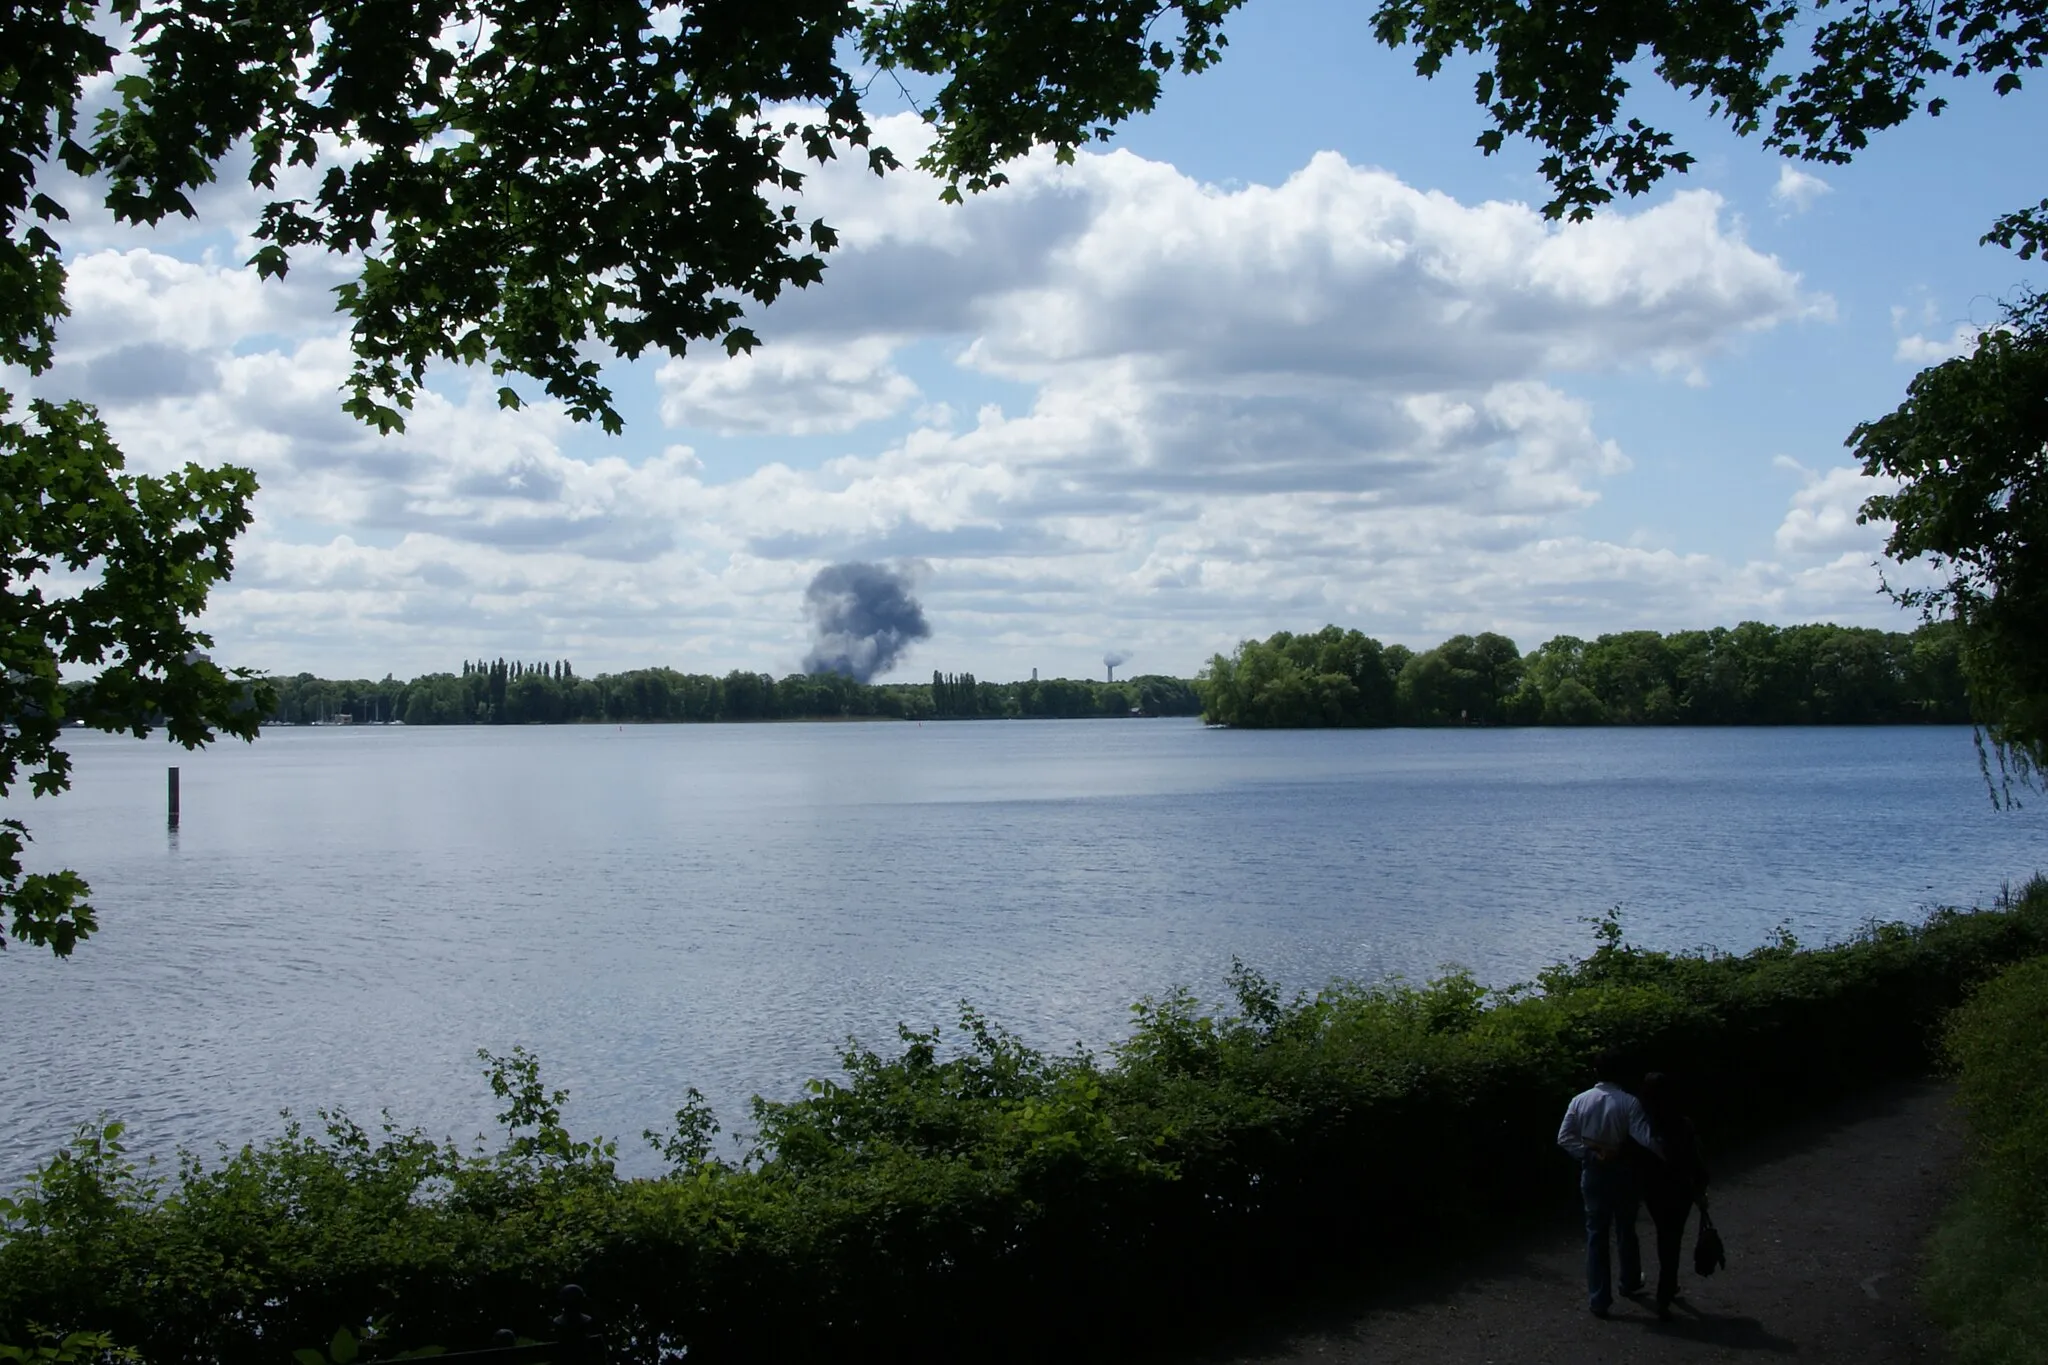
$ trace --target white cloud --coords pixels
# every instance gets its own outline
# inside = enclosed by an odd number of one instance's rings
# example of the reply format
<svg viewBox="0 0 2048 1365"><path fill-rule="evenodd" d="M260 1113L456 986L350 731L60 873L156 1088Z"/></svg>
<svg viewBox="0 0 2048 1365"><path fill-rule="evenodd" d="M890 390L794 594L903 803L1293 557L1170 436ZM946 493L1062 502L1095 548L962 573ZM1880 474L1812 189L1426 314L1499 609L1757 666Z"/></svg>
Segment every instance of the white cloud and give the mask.
<svg viewBox="0 0 2048 1365"><path fill-rule="evenodd" d="M970 364L1010 377L1036 381L1059 366L1141 358L1189 375L1321 374L1395 390L1446 380L1480 383L1550 370L1651 362L1692 364L1725 344L1732 334L1826 311L1780 263L1749 248L1721 223L1719 197L1692 190L1648 211L1558 230L1525 204L1464 205L1324 152L1282 184L1224 191L1192 181L1169 166L1117 152L1058 168L1042 157L1026 163L1008 188L948 210L913 176L881 182L847 171L827 172L813 190L817 209L834 219L883 225L873 240L850 228L825 287L794 296L778 308L782 334L950 332L971 338ZM892 138L916 133L906 126L883 129Z"/></svg>
<svg viewBox="0 0 2048 1365"><path fill-rule="evenodd" d="M1957 323L1947 338L1931 338L1917 333L1901 336L1896 343L1894 357L1896 361L1924 368L1971 353L1983 329L1969 323Z"/></svg>
<svg viewBox="0 0 2048 1365"><path fill-rule="evenodd" d="M673 426L707 427L722 433L769 433L795 435L844 432L898 413L919 399L919 388L890 364L895 341L881 335L834 341L786 341L730 357L694 355L667 360L657 373L663 420Z"/></svg>
<svg viewBox="0 0 2048 1365"><path fill-rule="evenodd" d="M948 209L928 178L827 169L808 196L844 236L821 286L793 294L755 321L768 343L747 357L696 356L624 374L656 396L664 422L736 436L844 434L841 455L808 469L775 462L713 476L694 452L636 428L608 454L588 455L550 404L508 413L458 375L422 396L403 436L378 439L338 412L348 353L321 292L257 286L248 272L130 252L90 257L67 344L80 368L126 356L97 390L139 468L232 458L259 471L258 526L210 620L227 655L274 667L382 672L448 665L467 654L543 650L589 669L649 662L788 670L803 654L802 586L822 559L885 556L927 562L936 651L992 677L1128 644L1150 666L1185 669L1246 633L1336 619L1411 641L1487 625L1537 639L1554 630L1696 623L1869 605L1807 562L1836 547L1835 495L1801 490L1779 536L1789 568L1590 540L1576 520L1630 464L1570 380L1584 373L1700 376L1746 333L1828 314L1792 271L1744 242L1712 193L1685 191L1650 209L1560 229L1523 204L1466 205L1325 153L1279 185L1218 189L1123 152L1024 162L1009 187ZM980 407L957 396L989 381L1026 385L1024 400ZM905 374L909 347L959 357L954 375ZM892 120L882 136L907 154L918 125ZM712 465L729 472L737 440Z"/></svg>
<svg viewBox="0 0 2048 1365"><path fill-rule="evenodd" d="M68 357L94 357L116 348L141 343L173 344L190 349L222 348L245 336L299 329L289 293L266 287L251 271L189 262L142 247L124 251L102 250L70 262L67 296L73 312L62 331L62 346Z"/></svg>
<svg viewBox="0 0 2048 1365"><path fill-rule="evenodd" d="M1864 502L1872 496L1893 491L1899 486L1895 479L1867 476L1856 466L1838 466L1817 473L1781 455L1776 463L1798 474L1803 485L1793 494L1789 508L1775 535L1775 544L1782 553L1795 556L1832 555L1856 559L1867 568L1879 555L1890 530L1887 522L1857 523Z"/></svg>
<svg viewBox="0 0 2048 1365"><path fill-rule="evenodd" d="M1772 201L1790 213L1797 214L1806 212L1822 197L1832 192L1832 186L1818 176L1798 169L1789 162L1781 162L1777 180L1771 192Z"/></svg>

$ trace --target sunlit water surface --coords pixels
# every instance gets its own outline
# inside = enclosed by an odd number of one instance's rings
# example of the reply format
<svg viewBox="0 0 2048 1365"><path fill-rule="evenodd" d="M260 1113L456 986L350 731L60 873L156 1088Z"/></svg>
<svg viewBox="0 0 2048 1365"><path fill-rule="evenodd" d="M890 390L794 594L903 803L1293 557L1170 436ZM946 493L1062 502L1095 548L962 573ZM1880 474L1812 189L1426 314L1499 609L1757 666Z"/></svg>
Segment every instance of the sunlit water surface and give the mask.
<svg viewBox="0 0 2048 1365"><path fill-rule="evenodd" d="M104 928L67 963L19 946L0 959L0 1012L10 1052L0 1077L0 1177L18 1176L99 1111L126 1118L142 1150L235 1143L277 1132L277 1111L340 1107L467 1139L492 1124L475 1050L529 1045L572 1093L571 1126L626 1137L627 1169L653 1168L636 1139L698 1085L728 1121L744 1120L746 1096L793 1097L807 1077L832 1074L846 1036L886 1043L897 1023L947 1023L963 999L1043 1047L1113 1044L1135 999L1184 983L1213 998L1234 955L1294 987L1462 964L1502 985L1591 945L1586 918L1620 904L1630 936L1650 946L1749 949L1780 924L1813 941L1940 904L1977 904L2048 864L2048 823L2039 807L1996 813L1987 801L1967 729L1230 732L1162 721L476 729L288 729L191 755L162 743L77 735L75 790L54 801L10 803L33 829L32 867L73 866L91 879ZM182 767L183 826L165 829L165 766Z"/></svg>

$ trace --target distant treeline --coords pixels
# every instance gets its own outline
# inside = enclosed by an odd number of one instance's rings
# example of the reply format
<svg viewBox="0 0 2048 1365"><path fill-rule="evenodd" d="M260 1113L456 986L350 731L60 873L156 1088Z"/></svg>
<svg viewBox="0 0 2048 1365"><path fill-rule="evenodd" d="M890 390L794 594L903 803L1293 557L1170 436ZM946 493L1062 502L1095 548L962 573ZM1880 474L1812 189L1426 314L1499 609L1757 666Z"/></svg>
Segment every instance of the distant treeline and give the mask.
<svg viewBox="0 0 2048 1365"><path fill-rule="evenodd" d="M326 680L307 674L273 680L279 702L272 718L281 723L401 721L408 725L700 722L816 719L1069 718L1142 715L1196 716L1202 706L1189 680L1145 675L1116 683L1062 679L980 683L970 674L934 674L931 684L863 684L839 674L793 674L780 678L737 670L721 677L657 668L580 678L566 660L529 663L502 660L466 662L459 671L425 675L410 681Z"/></svg>
<svg viewBox="0 0 2048 1365"><path fill-rule="evenodd" d="M1313 634L1277 633L1264 642L1247 641L1231 656L1218 655L1195 681L1209 722L1244 727L1497 725L1798 724L1967 723L1971 718L1951 622L1932 623L1908 634L1828 625L1777 627L1751 622L1736 627L1662 635L1651 630L1604 635L1592 641L1560 635L1524 657L1512 640L1497 634L1459 635L1422 654L1331 625Z"/></svg>
<svg viewBox="0 0 2048 1365"><path fill-rule="evenodd" d="M1282 633L1216 657L1195 681L1148 674L1114 683L1067 679L985 683L970 673L933 673L931 683L863 684L839 674L688 674L661 667L582 677L566 662L477 661L409 681L327 680L307 674L275 679L277 723L402 721L407 725L687 722L868 718L909 720L1203 715L1213 723L1244 727L1531 725L1968 723L1970 716L1952 625L1938 622L1908 633L1825 625L1777 627L1751 622L1730 629L1554 638L1524 657L1513 640L1497 634L1459 635L1423 653L1332 626L1311 634Z"/></svg>

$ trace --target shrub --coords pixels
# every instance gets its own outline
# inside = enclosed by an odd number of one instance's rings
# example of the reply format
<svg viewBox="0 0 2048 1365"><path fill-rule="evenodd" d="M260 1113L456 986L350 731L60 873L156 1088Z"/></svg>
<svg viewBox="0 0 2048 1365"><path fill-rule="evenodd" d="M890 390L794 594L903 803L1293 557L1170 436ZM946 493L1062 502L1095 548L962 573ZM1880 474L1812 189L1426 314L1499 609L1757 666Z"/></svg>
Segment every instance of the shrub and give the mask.
<svg viewBox="0 0 2048 1365"><path fill-rule="evenodd" d="M661 1179L619 1179L612 1145L571 1138L531 1056L491 1060L508 1138L498 1150L467 1152L388 1126L374 1136L341 1117L161 1178L122 1153L118 1125L85 1132L0 1210L0 1339L18 1339L29 1322L103 1331L161 1365L274 1365L296 1349L380 1322L383 1343L473 1345L501 1326L541 1337L555 1287L580 1282L618 1360L923 1359L1108 1356L1215 1324L1308 1274L1470 1243L1500 1219L1567 1205L1574 1177L1550 1136L1592 1053L1611 1045L1692 1079L1708 1126L1753 1128L1878 1079L1927 1069L1945 1013L2002 965L2048 950L2048 887L2037 885L2014 904L1982 913L1939 912L1920 925L1875 925L1845 944L1803 951L1787 935L1748 955L1653 953L1630 946L1610 918L1594 952L1523 987L1493 992L1459 972L1428 983L1341 984L1292 998L1240 967L1223 1013L1179 992L1143 1002L1114 1056L1041 1054L968 1010L953 1035L903 1030L893 1050L849 1049L843 1076L786 1105L756 1101L751 1148L731 1163L710 1157L710 1120L694 1097L656 1144L672 1167Z"/></svg>
<svg viewBox="0 0 2048 1365"><path fill-rule="evenodd" d="M2048 956L2015 965L1988 983L1956 1012L1946 1034L1947 1051L1957 1073L1957 1098L1968 1124L1972 1164L1962 1195L1946 1216L1933 1244L1927 1288L1931 1306L1950 1334L1951 1351L1962 1365L2002 1365L2048 1361Z"/></svg>

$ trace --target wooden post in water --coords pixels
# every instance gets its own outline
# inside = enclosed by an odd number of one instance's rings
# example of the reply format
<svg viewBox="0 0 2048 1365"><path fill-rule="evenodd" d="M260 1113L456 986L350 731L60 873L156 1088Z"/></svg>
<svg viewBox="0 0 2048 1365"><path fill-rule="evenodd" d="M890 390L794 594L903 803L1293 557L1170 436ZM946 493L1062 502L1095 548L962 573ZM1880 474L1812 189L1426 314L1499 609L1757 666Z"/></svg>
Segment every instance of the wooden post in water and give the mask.
<svg viewBox="0 0 2048 1365"><path fill-rule="evenodd" d="M174 828L179 824L180 810L180 775L178 766L170 766L168 770L168 824Z"/></svg>

